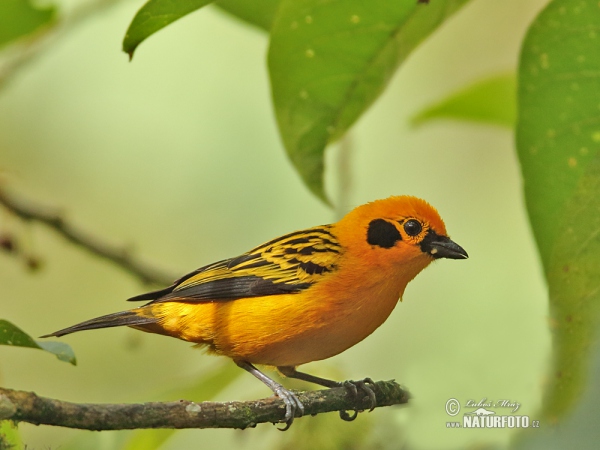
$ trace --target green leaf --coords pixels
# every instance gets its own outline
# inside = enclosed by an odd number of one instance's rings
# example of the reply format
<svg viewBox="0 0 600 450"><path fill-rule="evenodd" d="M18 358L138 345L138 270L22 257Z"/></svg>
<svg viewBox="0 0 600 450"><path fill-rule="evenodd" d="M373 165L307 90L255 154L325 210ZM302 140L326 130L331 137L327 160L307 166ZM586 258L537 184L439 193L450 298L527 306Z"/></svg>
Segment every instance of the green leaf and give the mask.
<svg viewBox="0 0 600 450"><path fill-rule="evenodd" d="M1 47L17 39L32 33L41 27L49 24L54 20L56 11L54 7L37 7L29 0L0 0L0 47Z"/></svg>
<svg viewBox="0 0 600 450"><path fill-rule="evenodd" d="M76 365L76 358L73 351L68 344L57 342L40 342L36 341L23 331L8 321L0 319L0 345L17 346L44 350L55 355L60 360Z"/></svg>
<svg viewBox="0 0 600 450"><path fill-rule="evenodd" d="M7 420L3 421L0 421L0 450L9 449L19 449L23 447L17 427L14 422Z"/></svg>
<svg viewBox="0 0 600 450"><path fill-rule="evenodd" d="M578 399L585 386L585 375L588 369L590 345L598 331L600 315L600 118L598 112L600 61L598 54L600 47L600 6L596 0L554 0L542 11L529 30L522 49L519 71L517 141L518 153L522 168L527 208L544 267L548 285L554 349L553 367L548 382L543 412L548 421L554 422L563 416Z"/></svg>
<svg viewBox="0 0 600 450"><path fill-rule="evenodd" d="M190 13L213 2L215 0L149 0L136 14L131 23L127 31L123 41L123 51L127 53L131 59L135 50L141 42L150 36L173 22Z"/></svg>
<svg viewBox="0 0 600 450"><path fill-rule="evenodd" d="M206 401L212 399L239 377L244 371L240 369L234 364L227 362L208 373L190 385L171 391L167 394L162 396L165 400L184 399L196 401ZM141 450L158 448L168 439L174 434L176 430L170 429L162 429L158 430L143 430L135 431L130 439L123 448L125 450Z"/></svg>
<svg viewBox="0 0 600 450"><path fill-rule="evenodd" d="M492 124L513 128L516 121L516 80L514 74L502 74L480 81L465 88L434 105L428 107L413 117L412 124L419 125L437 119L453 119Z"/></svg>
<svg viewBox="0 0 600 450"><path fill-rule="evenodd" d="M270 30L277 10L282 0L255 0L251 1L245 0L217 0L214 5L246 22L268 31Z"/></svg>
<svg viewBox="0 0 600 450"><path fill-rule="evenodd" d="M560 226L560 235L553 249L547 274L550 298L551 330L553 335L554 353L554 362L545 398L544 414L553 424L576 404L586 386L589 369L591 345L598 334L600 317L600 153L596 153L594 160L581 178L575 191L567 203L559 218Z"/></svg>
<svg viewBox="0 0 600 450"><path fill-rule="evenodd" d="M16 346L34 348L40 348L33 338L8 321L0 319L0 345Z"/></svg>
<svg viewBox="0 0 600 450"><path fill-rule="evenodd" d="M323 153L327 144L342 136L383 90L399 65L415 47L464 4L467 0L437 0L425 5L416 1L362 0L283 0L277 13L271 32L271 43L268 57L273 97L280 132L290 159L311 191L326 202L323 181Z"/></svg>
<svg viewBox="0 0 600 450"><path fill-rule="evenodd" d="M71 347L67 344L61 342L51 341L36 341L40 348L48 352L55 354L59 360L70 363L76 366L76 358L74 353Z"/></svg>
<svg viewBox="0 0 600 450"><path fill-rule="evenodd" d="M554 427L541 423L539 428L524 430L511 441L510 450L553 450L573 448L582 449L593 449L597 447L600 439L600 432L596 418L600 416L600 341L596 338L592 346L590 371L588 375L593 382L587 384L581 400L575 407L571 413L562 420L559 427Z"/></svg>

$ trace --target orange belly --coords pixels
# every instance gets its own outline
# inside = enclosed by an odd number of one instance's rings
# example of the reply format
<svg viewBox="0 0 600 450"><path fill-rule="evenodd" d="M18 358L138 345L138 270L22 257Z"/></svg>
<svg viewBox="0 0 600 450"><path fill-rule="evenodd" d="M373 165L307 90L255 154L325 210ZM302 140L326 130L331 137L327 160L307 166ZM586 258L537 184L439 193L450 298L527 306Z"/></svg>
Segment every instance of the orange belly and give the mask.
<svg viewBox="0 0 600 450"><path fill-rule="evenodd" d="M346 297L325 295L336 291L323 285L313 287L301 293L240 299L232 301L199 303L183 302L168 302L152 304L142 308L151 308L152 315L160 319L157 326L145 327L145 331L169 335L188 341L207 345L215 353L252 363L279 366L294 366L331 357L358 343L371 333L385 321L398 301L399 293L397 289L387 289L385 283L375 289L371 286L355 289Z"/></svg>

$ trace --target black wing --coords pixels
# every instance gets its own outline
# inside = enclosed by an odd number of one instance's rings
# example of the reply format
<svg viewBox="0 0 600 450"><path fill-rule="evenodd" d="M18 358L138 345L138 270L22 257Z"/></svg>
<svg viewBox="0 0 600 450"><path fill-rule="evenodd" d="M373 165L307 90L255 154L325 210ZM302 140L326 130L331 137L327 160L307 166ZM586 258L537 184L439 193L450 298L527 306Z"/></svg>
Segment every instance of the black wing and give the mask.
<svg viewBox="0 0 600 450"><path fill-rule="evenodd" d="M266 243L238 257L225 260L203 267L179 279L170 287L129 298L130 301L146 300L157 301L224 301L250 297L282 294L299 292L308 288L320 279L335 270L342 249L331 231L331 226L327 225L291 233Z"/></svg>

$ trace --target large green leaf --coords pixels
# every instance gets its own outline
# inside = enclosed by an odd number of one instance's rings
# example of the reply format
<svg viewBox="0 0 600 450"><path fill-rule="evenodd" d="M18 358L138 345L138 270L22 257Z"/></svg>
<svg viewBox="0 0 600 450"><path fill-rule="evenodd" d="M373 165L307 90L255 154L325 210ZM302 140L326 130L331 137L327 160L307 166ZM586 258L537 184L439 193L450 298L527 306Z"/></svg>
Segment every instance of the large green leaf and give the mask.
<svg viewBox="0 0 600 450"><path fill-rule="evenodd" d="M76 358L72 349L68 344L57 342L36 341L23 331L8 321L0 319L0 345L17 346L44 350L53 354L60 360L76 365Z"/></svg>
<svg viewBox="0 0 600 450"><path fill-rule="evenodd" d="M413 124L418 125L437 119L453 119L498 125L513 128L516 121L516 80L514 74L504 74L488 78L473 84L448 97L416 114L412 120Z"/></svg>
<svg viewBox="0 0 600 450"><path fill-rule="evenodd" d="M140 43L150 36L173 22L190 13L204 6L213 2L215 0L149 0L136 14L127 31L123 41L123 51L129 54L130 60L133 56L133 53Z"/></svg>
<svg viewBox="0 0 600 450"><path fill-rule="evenodd" d="M55 17L55 8L47 6L43 7L36 6L35 3L29 0L0 0L0 47L1 47L19 38L32 33L41 27L50 24Z"/></svg>
<svg viewBox="0 0 600 450"><path fill-rule="evenodd" d="M219 0L215 2L216 6L246 22L268 31L270 30L278 7L282 0L255 0L251 1L245 0Z"/></svg>
<svg viewBox="0 0 600 450"><path fill-rule="evenodd" d="M325 0L283 0L278 10L271 31L271 42L268 56L273 98L280 132L289 157L309 188L322 199L326 199L323 183L323 155L326 145L341 136L382 92L399 64L406 59L412 50L467 1L465 0L437 0L427 4L411 0Z"/></svg>
<svg viewBox="0 0 600 450"><path fill-rule="evenodd" d="M523 175L527 208L544 267L549 288L551 323L554 342L554 358L544 404L544 414L549 421L556 421L577 401L584 386L588 363L590 346L600 322L600 147L600 116L598 107L600 96L600 9L596 0L554 0L537 18L528 32L523 46L519 70L517 144Z"/></svg>
<svg viewBox="0 0 600 450"><path fill-rule="evenodd" d="M597 419L600 415L600 342L596 339L592 347L591 369L588 375L593 381L586 386L580 401L568 416L561 420L559 427L546 426L549 424L541 424L540 428L531 428L526 432L518 433L511 443L510 450L562 450L571 448L580 449L592 449L597 448L600 441L600 430Z"/></svg>

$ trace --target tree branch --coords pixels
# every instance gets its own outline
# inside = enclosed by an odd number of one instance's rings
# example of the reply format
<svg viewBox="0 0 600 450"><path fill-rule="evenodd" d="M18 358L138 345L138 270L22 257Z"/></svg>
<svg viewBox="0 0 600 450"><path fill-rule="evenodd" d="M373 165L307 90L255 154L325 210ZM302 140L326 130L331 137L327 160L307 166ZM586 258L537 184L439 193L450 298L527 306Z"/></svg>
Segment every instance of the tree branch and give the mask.
<svg viewBox="0 0 600 450"><path fill-rule="evenodd" d="M25 221L34 221L42 223L55 231L72 243L98 256L114 263L144 283L151 284L170 285L177 276L172 276L133 258L128 250L108 243L70 224L59 214L44 206L20 199L0 188L0 204Z"/></svg>
<svg viewBox="0 0 600 450"><path fill-rule="evenodd" d="M196 403L185 400L170 402L152 402L140 404L78 404L37 396L34 392L18 391L0 387L0 420L23 421L38 425L42 424L99 431L150 428L237 428L242 429L254 426L259 423L274 423L282 421L286 410L283 401L276 397L244 402L206 402ZM357 407L368 410L370 401L367 397L356 400L345 387L322 390L297 393L298 397L305 407L305 415L314 415L325 412L351 410ZM377 397L377 407L408 403L409 393L393 381L380 381L371 386Z"/></svg>

